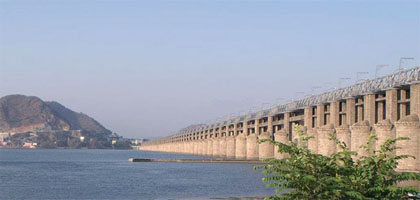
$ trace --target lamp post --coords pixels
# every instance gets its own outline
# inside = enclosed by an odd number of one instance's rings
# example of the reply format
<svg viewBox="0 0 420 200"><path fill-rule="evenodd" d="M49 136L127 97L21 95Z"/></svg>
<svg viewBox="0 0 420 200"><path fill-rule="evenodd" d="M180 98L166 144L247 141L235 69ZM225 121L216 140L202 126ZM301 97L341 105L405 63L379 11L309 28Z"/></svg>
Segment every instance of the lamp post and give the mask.
<svg viewBox="0 0 420 200"><path fill-rule="evenodd" d="M269 107L274 107L279 105L283 102L281 101L285 99L282 97L279 98L276 98L274 102L275 103L270 104Z"/></svg>
<svg viewBox="0 0 420 200"><path fill-rule="evenodd" d="M228 119L230 119L234 117L235 117L235 113L230 113Z"/></svg>
<svg viewBox="0 0 420 200"><path fill-rule="evenodd" d="M360 75L369 74L369 72L357 72L356 79L356 83L359 81L360 77Z"/></svg>
<svg viewBox="0 0 420 200"><path fill-rule="evenodd" d="M336 87L331 88L330 89L331 85L335 85L337 83L331 82L324 82L322 87L324 88L323 91L323 92L327 92L332 89L336 89Z"/></svg>
<svg viewBox="0 0 420 200"><path fill-rule="evenodd" d="M379 70L390 65L385 64L379 64L381 65L376 65L375 74L375 78L377 78L377 77Z"/></svg>
<svg viewBox="0 0 420 200"><path fill-rule="evenodd" d="M399 69L397 70L401 71L402 69L402 65L404 60L414 60L414 58L412 57L401 57L400 60L399 65Z"/></svg>
<svg viewBox="0 0 420 200"><path fill-rule="evenodd" d="M304 94L304 92L295 92L294 100L293 98L292 101L294 101L297 97L298 94Z"/></svg>
<svg viewBox="0 0 420 200"><path fill-rule="evenodd" d="M269 103L262 103L261 106L261 110L264 110L264 105L269 105Z"/></svg>
<svg viewBox="0 0 420 200"><path fill-rule="evenodd" d="M351 78L345 77L340 77L338 83L338 88L341 88L342 82L346 80L351 80Z"/></svg>
<svg viewBox="0 0 420 200"><path fill-rule="evenodd" d="M313 95L316 89L322 88L319 86L313 86L315 87L311 87L311 91L310 95Z"/></svg>
<svg viewBox="0 0 420 200"><path fill-rule="evenodd" d="M252 113L253 110L257 108L254 106L250 108L248 114Z"/></svg>
<svg viewBox="0 0 420 200"><path fill-rule="evenodd" d="M246 113L247 112L243 110L238 112L238 116L245 115Z"/></svg>
<svg viewBox="0 0 420 200"><path fill-rule="evenodd" d="M276 104L280 104L285 98L281 97L280 98L276 98Z"/></svg>

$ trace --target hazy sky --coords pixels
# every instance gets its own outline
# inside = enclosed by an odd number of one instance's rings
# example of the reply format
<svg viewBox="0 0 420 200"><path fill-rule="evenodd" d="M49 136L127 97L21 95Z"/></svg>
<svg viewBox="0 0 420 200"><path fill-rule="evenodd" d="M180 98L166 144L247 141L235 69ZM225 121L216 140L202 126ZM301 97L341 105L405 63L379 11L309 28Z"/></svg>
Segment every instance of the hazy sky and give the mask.
<svg viewBox="0 0 420 200"><path fill-rule="evenodd" d="M317 93L336 86L340 77L354 78L342 85L353 83L358 71L367 71L371 74L362 78L373 78L376 64L387 64L392 65L379 71L382 75L397 70L400 56L416 57L415 61L405 61L404 67L420 66L420 1L350 1L338 3L334 1L266 1L72 1L11 1L1 0L0 6L0 96L12 94L34 95L46 100L58 101L69 108L92 116L106 127L126 137L155 137L168 135L190 124L208 122L227 116L261 108L280 101L303 96L300 92L309 94L313 86L321 86Z"/></svg>

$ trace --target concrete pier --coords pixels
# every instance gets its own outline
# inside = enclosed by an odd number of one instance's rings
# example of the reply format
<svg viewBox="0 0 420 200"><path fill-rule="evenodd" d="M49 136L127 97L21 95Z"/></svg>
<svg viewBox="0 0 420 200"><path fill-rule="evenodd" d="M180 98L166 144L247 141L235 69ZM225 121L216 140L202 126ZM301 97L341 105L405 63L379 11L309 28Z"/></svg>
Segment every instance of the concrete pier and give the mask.
<svg viewBox="0 0 420 200"><path fill-rule="evenodd" d="M368 154L367 149L362 147L366 144L368 140L371 133L371 128L368 121L361 121L351 126L351 150L357 152L358 156L356 157L367 156Z"/></svg>
<svg viewBox="0 0 420 200"><path fill-rule="evenodd" d="M397 146L403 147L395 152L396 156L406 154L415 156L419 159L406 159L401 162L397 169L407 171L420 171L420 132L418 115L420 115L420 67L410 69L401 71L380 78L368 80L352 85L287 103L269 108L209 124L192 125L170 136L144 143L139 149L144 150L168 152L231 158L257 160L275 157L279 159L287 157L287 154L280 154L275 146L268 143L257 144L258 139L273 139L286 144L299 141L298 134L293 130L295 125L300 125L303 134L315 137L305 144L312 152L324 155L329 155L340 150L335 143L329 139L329 134L333 133L339 141L346 143L350 150L358 152L360 156L368 155L365 149L360 148L365 145L371 133L376 133L378 140L372 144L371 149L377 151L387 138L410 137L409 141L398 141Z"/></svg>
<svg viewBox="0 0 420 200"><path fill-rule="evenodd" d="M230 136L226 138L226 157L229 158L235 158L235 148L236 150L235 136Z"/></svg>
<svg viewBox="0 0 420 200"><path fill-rule="evenodd" d="M207 147L208 143L207 140L203 140L202 143L202 151L201 155L207 155L208 149L207 151Z"/></svg>
<svg viewBox="0 0 420 200"><path fill-rule="evenodd" d="M213 139L209 138L207 141L207 150L206 155L211 156L213 155Z"/></svg>
<svg viewBox="0 0 420 200"><path fill-rule="evenodd" d="M192 145L193 145L193 150L192 154L197 155L198 155L198 142L194 141Z"/></svg>
<svg viewBox="0 0 420 200"><path fill-rule="evenodd" d="M219 156L219 149L220 151L219 144L219 140L220 142L219 138L214 138L212 141L213 146L212 149L212 156L216 156L215 157Z"/></svg>
<svg viewBox="0 0 420 200"><path fill-rule="evenodd" d="M310 150L314 153L318 153L318 133L316 129L312 128L313 129L308 129L307 131L307 135L313 137L313 138L308 141L307 145L309 150Z"/></svg>
<svg viewBox="0 0 420 200"><path fill-rule="evenodd" d="M275 140L276 142L280 142L284 144L288 144L289 143L289 139L288 134L283 130L281 130L274 134ZM285 153L280 153L278 152L279 150L277 146L275 146L274 151L274 158L279 159L286 158L287 156L287 154Z"/></svg>
<svg viewBox="0 0 420 200"><path fill-rule="evenodd" d="M351 147L351 134L349 126L346 124L336 128L336 135L337 139L341 142L344 142L347 146L348 149L352 148ZM342 150L337 144L336 150L337 152L342 151Z"/></svg>
<svg viewBox="0 0 420 200"><path fill-rule="evenodd" d="M236 141L235 158L238 159L245 159L247 156L247 145L246 138L243 133L241 134L240 134L236 137Z"/></svg>
<svg viewBox="0 0 420 200"><path fill-rule="evenodd" d="M378 151L381 149L381 145L383 145L387 139L395 139L396 137L395 129L394 131L392 130L393 126L390 120L388 119L385 120L383 120L374 125L375 132L377 136L378 139L377 140L375 143L375 150Z"/></svg>
<svg viewBox="0 0 420 200"><path fill-rule="evenodd" d="M397 141L396 145L400 147L405 147L396 150L396 155L410 155L416 158L409 158L399 161L398 169L402 171L420 171L420 161L419 157L420 149L420 142L419 138L420 132L420 124L418 116L415 114L413 115L407 116L397 122L396 123L396 137L409 137L411 140L407 140Z"/></svg>
<svg viewBox="0 0 420 200"><path fill-rule="evenodd" d="M258 156L260 160L268 159L269 158L273 158L274 156L274 147L271 143L267 142L264 142L259 144L259 156ZM266 132L264 133L262 133L259 137L260 140L269 139L271 139L271 134L270 134Z"/></svg>
<svg viewBox="0 0 420 200"><path fill-rule="evenodd" d="M258 152L259 150L257 140L257 135L255 134L250 134L250 135L246 137L246 159L251 160L258 160L259 153Z"/></svg>
<svg viewBox="0 0 420 200"><path fill-rule="evenodd" d="M225 137L224 137L220 139L219 144L219 156L222 157L226 157L227 144L226 142L227 138Z"/></svg>
<svg viewBox="0 0 420 200"><path fill-rule="evenodd" d="M318 145L324 148L318 148L318 152L319 154L328 156L336 152L336 145L334 141L330 139L330 134L334 134L335 136L335 130L333 125L332 124L328 124L318 129Z"/></svg>

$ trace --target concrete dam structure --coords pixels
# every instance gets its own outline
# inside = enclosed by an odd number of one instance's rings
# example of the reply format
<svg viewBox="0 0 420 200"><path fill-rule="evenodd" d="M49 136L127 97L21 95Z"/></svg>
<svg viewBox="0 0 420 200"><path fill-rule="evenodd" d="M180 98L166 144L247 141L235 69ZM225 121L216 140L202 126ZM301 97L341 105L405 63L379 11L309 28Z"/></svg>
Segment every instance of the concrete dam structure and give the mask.
<svg viewBox="0 0 420 200"><path fill-rule="evenodd" d="M420 67L410 69L401 71L382 77L365 81L318 95L312 95L306 98L249 114L210 124L191 126L169 136L144 143L139 149L143 150L169 152L220 157L254 160L270 158L282 158L286 155L279 154L274 146L267 142L259 144L257 139L271 139L284 143L297 142L297 135L294 130L294 125L300 125L304 134L315 137L307 142L308 148L314 152L325 155L329 155L337 151L336 144L328 138L332 132L340 141L344 141L352 150L356 151L361 155L366 155L365 151L360 146L365 144L372 132L376 133L378 139L374 148L378 148L387 138L410 137L408 141L398 141L397 145L403 148L395 150L397 155L409 154L419 159L408 158L400 161L398 169L404 171L420 171Z"/></svg>

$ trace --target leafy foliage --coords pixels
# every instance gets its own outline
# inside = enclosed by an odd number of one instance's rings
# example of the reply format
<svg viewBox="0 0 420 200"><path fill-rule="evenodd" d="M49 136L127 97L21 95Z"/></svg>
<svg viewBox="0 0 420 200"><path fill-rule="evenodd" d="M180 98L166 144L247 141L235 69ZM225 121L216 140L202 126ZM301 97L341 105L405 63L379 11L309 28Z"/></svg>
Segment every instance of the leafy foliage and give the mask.
<svg viewBox="0 0 420 200"><path fill-rule="evenodd" d="M420 174L413 172L395 172L399 160L411 157L407 155L394 155L393 153L398 147L394 144L400 140L409 140L409 138L403 138L389 139L381 145L380 150L376 151L371 149L371 144L377 140L375 134L372 134L364 147L369 156L364 156L357 158L357 152L350 151L346 144L340 141L332 134L330 134L330 139L335 141L338 147L337 152L329 156L322 155L311 152L306 146L308 140L312 139L312 137L304 135L299 126L295 126L295 131L300 136L297 144L293 143L287 144L270 140L261 140L258 142L270 142L279 147L279 152L288 154L287 158L279 159L266 159L267 165L256 166L256 169L262 169L262 173L266 176L262 179L268 186L276 188L276 195L267 199L284 199L315 200L319 199L342 200L360 200L383 199L389 200L400 199L417 199L418 192L415 187L404 186L395 186L400 181L420 180Z"/></svg>

